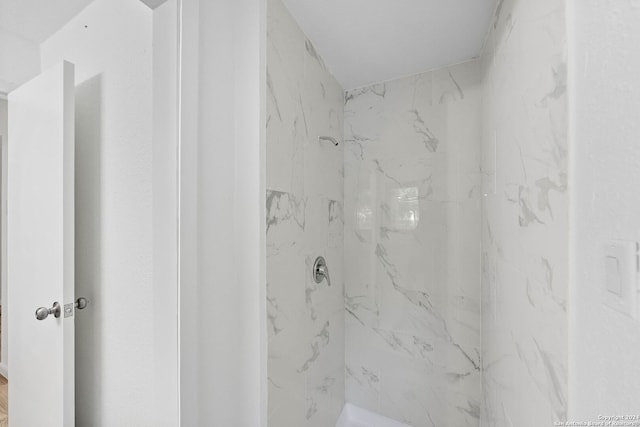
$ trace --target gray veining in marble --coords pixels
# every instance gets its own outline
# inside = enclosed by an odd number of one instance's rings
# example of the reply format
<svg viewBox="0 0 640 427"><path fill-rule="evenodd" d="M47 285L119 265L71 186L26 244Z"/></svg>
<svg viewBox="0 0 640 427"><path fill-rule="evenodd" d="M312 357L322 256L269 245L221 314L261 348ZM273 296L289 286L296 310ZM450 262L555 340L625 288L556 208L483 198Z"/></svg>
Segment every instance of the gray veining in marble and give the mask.
<svg viewBox="0 0 640 427"><path fill-rule="evenodd" d="M346 378L347 401L414 426L479 426L481 405L480 286L481 275L480 154L480 63L476 61L347 92L345 99L345 236Z"/></svg>
<svg viewBox="0 0 640 427"><path fill-rule="evenodd" d="M414 426L539 426L565 420L567 408L567 97L564 3L553 0L500 0L482 59L343 93L316 51L279 0L269 0L267 62L267 300L269 399L269 426L332 426L345 400ZM313 282L309 271L318 254L328 259L333 286ZM338 147L317 142L322 134L344 142Z"/></svg>
<svg viewBox="0 0 640 427"><path fill-rule="evenodd" d="M304 35L280 0L268 0L267 73L266 234L267 250L268 401L268 425L275 427L325 427L334 425L344 404L345 387L344 344L343 256L344 211L343 206L343 147L318 143L318 135L327 135L342 141L343 123L343 90L327 70L312 44ZM329 266L332 284L315 283L311 275L313 262L318 255L324 256Z"/></svg>
<svg viewBox="0 0 640 427"><path fill-rule="evenodd" d="M483 190L482 223L482 337L483 399L481 409L481 426L492 427L553 425L556 421L567 421L567 337L568 221L566 51L565 2L553 0L531 2L523 0L501 0L483 57L482 160Z"/></svg>

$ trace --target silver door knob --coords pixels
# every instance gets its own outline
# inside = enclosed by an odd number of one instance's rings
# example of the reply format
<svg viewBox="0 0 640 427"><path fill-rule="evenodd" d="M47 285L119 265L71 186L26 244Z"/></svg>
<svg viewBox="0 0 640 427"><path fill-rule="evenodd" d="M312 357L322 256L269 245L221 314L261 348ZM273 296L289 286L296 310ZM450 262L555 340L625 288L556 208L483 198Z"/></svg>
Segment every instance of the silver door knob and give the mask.
<svg viewBox="0 0 640 427"><path fill-rule="evenodd" d="M75 308L79 310L82 310L86 308L89 302L87 298L83 297L79 297L76 301L75 304Z"/></svg>
<svg viewBox="0 0 640 427"><path fill-rule="evenodd" d="M54 302L52 308L41 307L36 310L35 314L37 320L42 320L46 319L49 315L53 315L57 318L59 318L61 314L61 308L59 302Z"/></svg>

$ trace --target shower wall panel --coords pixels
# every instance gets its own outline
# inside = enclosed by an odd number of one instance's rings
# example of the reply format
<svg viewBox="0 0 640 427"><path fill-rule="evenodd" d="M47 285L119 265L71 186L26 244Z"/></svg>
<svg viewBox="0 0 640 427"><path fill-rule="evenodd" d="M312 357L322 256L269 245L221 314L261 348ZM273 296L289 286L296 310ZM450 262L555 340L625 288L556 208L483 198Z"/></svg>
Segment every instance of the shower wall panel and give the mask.
<svg viewBox="0 0 640 427"><path fill-rule="evenodd" d="M483 311L483 426L534 426L553 425L554 421L567 421L567 305L568 239L566 54L565 3L557 0L530 1L522 0L502 0L499 5L483 56L483 190Z"/></svg>
<svg viewBox="0 0 640 427"><path fill-rule="evenodd" d="M345 98L345 282L346 330L346 393L349 402L415 426L478 426L480 414L481 290L481 170L481 99L480 62L472 62L349 91Z"/></svg>
<svg viewBox="0 0 640 427"><path fill-rule="evenodd" d="M336 147L331 142L318 140L318 136L329 136L341 142L343 138L343 90L326 68L313 46L279 0L268 0L267 75L267 162L266 166L267 192L266 196L268 345L268 424L273 427L306 426L328 427L335 424L344 403L344 316L343 291L343 143ZM325 281L316 285L311 276L313 262L318 255L324 256L329 268L331 287Z"/></svg>

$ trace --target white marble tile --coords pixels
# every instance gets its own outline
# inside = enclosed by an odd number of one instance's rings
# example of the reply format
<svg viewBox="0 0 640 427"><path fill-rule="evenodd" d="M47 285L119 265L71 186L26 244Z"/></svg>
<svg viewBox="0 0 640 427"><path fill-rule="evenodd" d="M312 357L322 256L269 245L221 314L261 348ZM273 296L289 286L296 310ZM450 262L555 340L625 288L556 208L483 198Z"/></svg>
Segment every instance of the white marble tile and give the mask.
<svg viewBox="0 0 640 427"><path fill-rule="evenodd" d="M307 405L305 396L297 392L282 393L278 388L269 383L269 403L276 401L284 403L275 410L268 413L268 425L273 427L286 426L302 426L306 425L306 407Z"/></svg>
<svg viewBox="0 0 640 427"><path fill-rule="evenodd" d="M307 388L305 418L308 426L317 427L333 426L340 415L344 402L344 370L342 365L340 368L330 372L324 372L319 376L310 376Z"/></svg>
<svg viewBox="0 0 640 427"><path fill-rule="evenodd" d="M336 200L328 200L329 204L328 208L329 218L328 228L327 245L330 248L337 248L342 249L344 244L344 211L343 202Z"/></svg>
<svg viewBox="0 0 640 427"><path fill-rule="evenodd" d="M330 316L320 331L326 333L328 338L326 344L318 347L317 359L309 366L307 374L306 396L307 402L307 418L310 426L333 425L339 416L345 401L344 350L345 337L344 332L344 311L340 310Z"/></svg>
<svg viewBox="0 0 640 427"><path fill-rule="evenodd" d="M307 347L309 323L303 317L295 319L284 329L280 333L269 339L268 348L268 372L269 392L268 403L269 415L274 414L282 407L290 406L291 397L304 395L306 384L306 374L300 371L308 359ZM300 404L304 405L304 400L300 400ZM293 412L297 408L291 408Z"/></svg>
<svg viewBox="0 0 640 427"><path fill-rule="evenodd" d="M305 40L304 59L304 76L300 93L307 132L304 153L304 178L305 194L312 196L320 196L335 200L343 200L344 185L343 174L343 152L344 148L343 137L343 91L335 79L326 69L322 60L309 40ZM334 138L340 144L336 147L329 141L317 139L320 135Z"/></svg>
<svg viewBox="0 0 640 427"><path fill-rule="evenodd" d="M267 164L280 164L279 168L267 168L266 175L271 189L292 193L299 197L303 196L302 188L303 178L303 146L306 135L301 104L299 100L299 88L304 76L304 63L302 53L304 46L304 35L280 1L269 2L267 49L268 62L266 79L267 87L267 111L266 124L267 128L266 149Z"/></svg>
<svg viewBox="0 0 640 427"><path fill-rule="evenodd" d="M479 373L473 373L441 372L418 360L406 358L403 364L397 366L385 365L381 374L381 380L383 392L381 399L381 410L383 414L415 426L437 426L444 425L467 426L478 426L480 413L480 403L476 397L468 395L471 388L479 391L480 383ZM431 379L426 382L425 378Z"/></svg>
<svg viewBox="0 0 640 427"><path fill-rule="evenodd" d="M566 60L564 2L505 0L500 2L499 11L483 60L483 122L485 129L482 138L483 203L482 324L483 393L482 426L526 426L549 425L556 421L566 421L567 391L567 285L568 247Z"/></svg>
<svg viewBox="0 0 640 427"><path fill-rule="evenodd" d="M321 197L305 197L306 205L306 211L304 236L301 238L304 249L304 253L310 257L319 255L318 251L324 249L328 241L329 213L329 200Z"/></svg>
<svg viewBox="0 0 640 427"><path fill-rule="evenodd" d="M437 425L479 425L480 393L481 203L481 70L479 62L435 71L348 92L345 98L345 276L347 401L417 427Z"/></svg>
<svg viewBox="0 0 640 427"><path fill-rule="evenodd" d="M453 66L439 69L432 72L433 78L432 101L435 104L450 104L452 105L461 104L455 101L460 101L471 96L471 92L476 92L482 85L481 64L479 61L469 61ZM480 118L473 118L467 117L467 119L477 120Z"/></svg>
<svg viewBox="0 0 640 427"><path fill-rule="evenodd" d="M282 253L268 257L267 282L267 301L268 331L270 339L276 336L287 329L295 326L298 321L307 314L307 307L305 303L305 287L307 272L305 268L305 258L301 255L286 253Z"/></svg>
<svg viewBox="0 0 640 427"><path fill-rule="evenodd" d="M346 332L345 362L346 366L345 377L347 401L361 407L369 408L376 413L379 409L380 387L380 374L385 348L382 342L372 328L362 323L360 316L347 308L345 322Z"/></svg>
<svg viewBox="0 0 640 427"><path fill-rule="evenodd" d="M267 102L266 205L268 351L269 357L267 366L269 383L268 410L270 426L331 426L338 419L345 400L345 352L343 250L344 241L343 174L343 91L324 66L321 59L280 0L269 0L267 10L268 19L267 60ZM313 262L318 255L324 256L329 267L331 286L324 281L317 285L311 277ZM319 135L332 137L340 142L338 147L317 140Z"/></svg>
<svg viewBox="0 0 640 427"><path fill-rule="evenodd" d="M287 253L303 252L304 247L302 238L305 230L306 214L306 200L296 197L291 194L273 190L267 190L266 199L266 211L267 215L266 222L267 255L269 256L283 252Z"/></svg>

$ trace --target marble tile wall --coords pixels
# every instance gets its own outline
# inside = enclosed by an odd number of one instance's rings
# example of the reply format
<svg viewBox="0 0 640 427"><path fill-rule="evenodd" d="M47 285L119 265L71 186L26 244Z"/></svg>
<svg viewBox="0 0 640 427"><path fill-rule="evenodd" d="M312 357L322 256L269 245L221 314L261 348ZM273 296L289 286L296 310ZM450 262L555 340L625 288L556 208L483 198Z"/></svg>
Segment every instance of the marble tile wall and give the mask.
<svg viewBox="0 0 640 427"><path fill-rule="evenodd" d="M344 93L280 0L269 0L267 69L267 263L269 339L269 426L333 426L345 399L355 404L415 426L540 426L566 419L567 393L567 133L565 18L563 1L500 0L481 60L353 90ZM328 259L333 285L314 284L309 271L317 254ZM344 147L316 141L319 134L344 139Z"/></svg>
<svg viewBox="0 0 640 427"><path fill-rule="evenodd" d="M329 142L318 141L319 134L343 140L343 90L327 70L314 48L279 0L268 0L267 73L267 111L266 194L268 349L268 423L270 427L334 426L344 403L343 212L343 143L336 147ZM331 286L324 282L316 284L310 275L313 263L317 255L324 256L329 267Z"/></svg>
<svg viewBox="0 0 640 427"><path fill-rule="evenodd" d="M483 202L482 244L483 386L482 426L550 426L555 421L566 421L567 401L567 289L568 255L567 128L565 2L556 0L500 0L483 58L483 136L482 140Z"/></svg>
<svg viewBox="0 0 640 427"><path fill-rule="evenodd" d="M481 389L481 112L481 62L472 62L349 91L345 95L345 253L346 397L349 402L416 427L437 426L478 426L480 421Z"/></svg>

